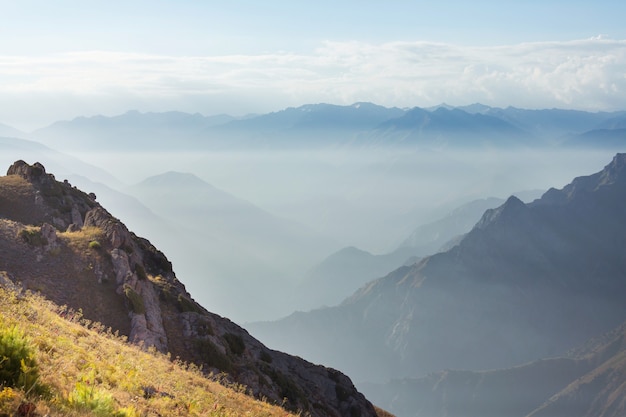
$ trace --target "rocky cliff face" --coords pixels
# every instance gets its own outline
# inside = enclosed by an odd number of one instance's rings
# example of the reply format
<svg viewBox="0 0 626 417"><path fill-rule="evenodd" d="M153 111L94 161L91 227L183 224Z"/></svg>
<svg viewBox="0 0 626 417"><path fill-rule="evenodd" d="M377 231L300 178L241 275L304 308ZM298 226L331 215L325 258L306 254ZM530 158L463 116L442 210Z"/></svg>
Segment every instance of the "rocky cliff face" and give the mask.
<svg viewBox="0 0 626 417"><path fill-rule="evenodd" d="M316 416L376 416L373 406L355 388L349 378L335 370L314 365L303 360L267 348L241 328L228 320L211 313L195 302L175 275L171 264L164 255L146 240L135 235L96 202L96 195L83 193L67 182L59 182L40 164L31 165L19 160L8 169L7 176L0 179L0 271L5 271L12 280L43 294L54 301L82 311L87 319L99 321L127 335L131 342L150 347L202 366L208 372L225 373L227 379L247 386L252 394Z"/></svg>

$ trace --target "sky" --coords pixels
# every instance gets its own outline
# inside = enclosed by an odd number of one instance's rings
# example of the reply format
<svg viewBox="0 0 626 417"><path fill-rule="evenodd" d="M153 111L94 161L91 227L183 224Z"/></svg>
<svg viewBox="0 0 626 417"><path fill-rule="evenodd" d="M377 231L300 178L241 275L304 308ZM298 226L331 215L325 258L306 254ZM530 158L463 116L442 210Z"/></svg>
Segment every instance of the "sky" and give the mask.
<svg viewBox="0 0 626 417"><path fill-rule="evenodd" d="M492 106L534 108L573 108L597 111L626 109L626 3L617 1L438 1L292 1L165 1L161 0L109 1L36 0L0 1L0 122L28 131L77 116L114 115L130 110L199 112L205 115L263 113L310 103L350 104L364 100L387 106L426 107L443 103L463 105L479 102Z"/></svg>

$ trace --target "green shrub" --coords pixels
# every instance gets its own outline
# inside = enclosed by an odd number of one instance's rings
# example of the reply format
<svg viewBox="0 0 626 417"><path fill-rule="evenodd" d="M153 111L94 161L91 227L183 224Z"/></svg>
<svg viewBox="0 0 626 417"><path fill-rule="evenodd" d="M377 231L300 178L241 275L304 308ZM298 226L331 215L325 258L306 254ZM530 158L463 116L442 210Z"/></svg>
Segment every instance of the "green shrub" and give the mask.
<svg viewBox="0 0 626 417"><path fill-rule="evenodd" d="M273 360L272 357L269 352L268 352L264 350L260 352L260 360L261 360L267 363L272 363Z"/></svg>
<svg viewBox="0 0 626 417"><path fill-rule="evenodd" d="M99 241L95 240L91 241L90 240L88 247L93 250L99 250L101 249L101 245Z"/></svg>
<svg viewBox="0 0 626 417"><path fill-rule="evenodd" d="M145 270L143 266L139 264L138 263L135 267L135 272L139 280L147 280L148 278Z"/></svg>
<svg viewBox="0 0 626 417"><path fill-rule="evenodd" d="M37 364L34 357L33 349L29 341L23 333L15 326L9 327L0 327L0 386L16 387L28 391L35 387L39 376Z"/></svg>
<svg viewBox="0 0 626 417"><path fill-rule="evenodd" d="M182 294L178 294L177 301L178 309L182 312L194 312L199 314L203 314L202 309L194 302Z"/></svg>
<svg viewBox="0 0 626 417"><path fill-rule="evenodd" d="M19 232L19 236L28 244L32 246L44 246L48 243L46 239L42 236L40 229L31 227L26 227L28 228L23 229Z"/></svg>
<svg viewBox="0 0 626 417"><path fill-rule="evenodd" d="M76 384L74 390L68 394L67 403L74 409L82 411L90 411L97 416L110 416L114 415L115 406L113 398L111 394L96 387L95 387L93 382L86 381L86 382L81 381Z"/></svg>
<svg viewBox="0 0 626 417"><path fill-rule="evenodd" d="M243 340L241 336L231 333L226 333L223 337L227 342L231 352L237 355L242 355L245 350L245 345Z"/></svg>
<svg viewBox="0 0 626 417"><path fill-rule="evenodd" d="M200 338L195 340L194 344L195 346L195 350L199 353L201 360L207 363L208 365L216 368L223 372L230 373L234 369L231 360L224 354L219 351L219 349L208 339Z"/></svg>
<svg viewBox="0 0 626 417"><path fill-rule="evenodd" d="M133 312L137 314L145 314L145 306L142 297L129 285L125 283L124 287L124 292L126 297L130 301Z"/></svg>

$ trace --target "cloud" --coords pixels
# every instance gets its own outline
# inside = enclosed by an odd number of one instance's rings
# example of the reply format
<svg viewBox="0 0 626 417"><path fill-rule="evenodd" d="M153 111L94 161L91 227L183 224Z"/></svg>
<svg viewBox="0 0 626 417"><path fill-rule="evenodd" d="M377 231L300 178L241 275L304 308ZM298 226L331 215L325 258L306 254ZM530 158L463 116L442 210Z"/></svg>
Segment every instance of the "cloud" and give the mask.
<svg viewBox="0 0 626 417"><path fill-rule="evenodd" d="M561 42L540 42L488 47L468 47L442 43L422 42L395 42L380 44L356 42L326 42L309 54L277 53L257 55L191 56L166 56L97 51L40 56L0 56L0 103L5 111L0 120L9 122L12 117L6 100L43 100L37 112L45 112L44 102L58 102L49 111L51 116L62 111L74 115L84 114L77 101L96 112L123 111L132 108L155 111L176 109L186 111L242 113L271 111L288 106L314 102L348 104L358 101L370 101L391 106L427 106L440 103L461 104L480 102L491 105L537 108L564 107L594 110L626 109L626 41L596 37L590 39Z"/></svg>

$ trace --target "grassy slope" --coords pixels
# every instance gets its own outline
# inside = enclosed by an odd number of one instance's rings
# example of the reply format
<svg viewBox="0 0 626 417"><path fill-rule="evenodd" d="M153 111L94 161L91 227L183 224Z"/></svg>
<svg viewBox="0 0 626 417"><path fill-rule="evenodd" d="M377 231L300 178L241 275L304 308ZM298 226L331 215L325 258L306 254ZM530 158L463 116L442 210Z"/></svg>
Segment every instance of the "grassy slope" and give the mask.
<svg viewBox="0 0 626 417"><path fill-rule="evenodd" d="M125 343L125 338L129 331L124 300L108 288L115 275L106 259L107 252L91 246L91 242L106 239L99 228L84 228L80 231L59 233L55 249L45 251L35 243L27 243L21 233L26 229L40 234L40 227L27 225L40 224L47 214L42 205L32 204L37 194L30 183L17 176L0 177L0 285L3 271L10 271L12 279L22 282L24 288L45 294L47 299L31 294L18 298L0 286L0 330L16 324L32 340L41 370L41 383L51 391L49 397L35 398L31 392L27 399L23 390L4 390L0 384L0 417L14 415L22 402L34 402L37 407L37 415L60 415L75 416L90 415L165 416L188 415L229 416L290 416L284 409L257 401L245 394L245 387L220 384L207 378L196 369L189 369L168 357L146 353ZM58 313L64 309L61 305L81 310L81 322L64 320ZM159 392L168 394L144 398L144 388L155 387ZM82 318L106 318L106 323L84 327L90 321ZM99 264L107 281L98 282L94 269ZM106 410L89 410L104 401ZM104 331L104 327L116 329L116 337ZM378 416L392 416L382 410L376 409ZM170 348L176 348L176 340L172 340Z"/></svg>
<svg viewBox="0 0 626 417"><path fill-rule="evenodd" d="M40 370L39 384L47 394L43 396L17 388L0 387L0 416L19 415L18 408L24 401L36 404L36 415L73 416L101 415L140 416L286 416L290 414L283 409L254 399L246 394L244 387L223 384L207 378L197 370L161 354L147 352L125 342L125 336L112 335L110 328L120 329L122 334L129 332L123 318L109 317L108 332L101 323L94 324L78 313L67 313L67 306L85 306L84 317L101 317L99 309L105 306L108 311L125 311L122 305L110 308L124 301L111 291L103 291L94 276L92 267L104 253L90 247L89 242L102 238L100 229L89 228L73 233L60 233L57 251L39 254L47 259L44 267L19 235L25 225L6 219L0 219L1 262L14 277L25 282L26 286L46 293L56 304L32 293L18 295L0 285L0 331L16 325L30 341ZM43 209L32 203L36 193L27 181L15 176L0 179L0 211L6 216L27 224L37 223L43 216ZM112 278L113 272L106 269L105 274ZM145 399L146 387L150 396Z"/></svg>
<svg viewBox="0 0 626 417"><path fill-rule="evenodd" d="M13 291L0 287L0 330L16 325L30 340L40 372L39 384L47 394L35 395L33 390L28 394L18 387L12 389L0 388L0 415L13 415L22 402L35 403L37 414L61 416L117 415L124 416L206 416L290 416L284 409L254 399L246 394L243 387L222 385L201 375L198 370L154 352L146 352L125 342L124 338L113 335L99 323L92 323L32 293L18 295Z"/></svg>

